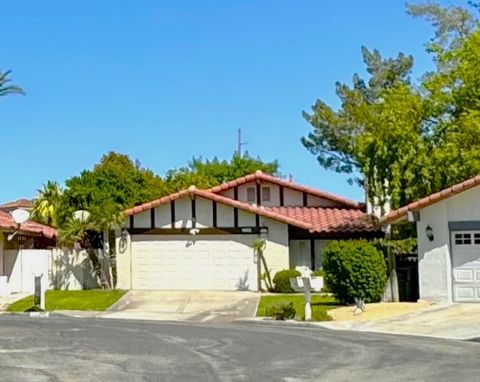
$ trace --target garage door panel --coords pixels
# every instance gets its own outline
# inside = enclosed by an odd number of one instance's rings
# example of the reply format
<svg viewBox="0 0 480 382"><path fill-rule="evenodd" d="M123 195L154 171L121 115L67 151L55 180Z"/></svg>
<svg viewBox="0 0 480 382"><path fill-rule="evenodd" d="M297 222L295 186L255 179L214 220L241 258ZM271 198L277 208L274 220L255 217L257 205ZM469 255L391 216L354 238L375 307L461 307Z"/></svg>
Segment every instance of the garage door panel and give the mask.
<svg viewBox="0 0 480 382"><path fill-rule="evenodd" d="M480 231L457 231L452 233L452 240L453 290L454 300L460 302L480 302Z"/></svg>
<svg viewBox="0 0 480 382"><path fill-rule="evenodd" d="M140 236L132 237L132 285L134 289L183 289L190 290L199 289L222 290L236 290L245 283L250 285L251 290L256 287L256 265L254 259L252 245L254 237L228 235L203 237L197 236L193 242L191 236ZM243 281L247 274L247 282Z"/></svg>

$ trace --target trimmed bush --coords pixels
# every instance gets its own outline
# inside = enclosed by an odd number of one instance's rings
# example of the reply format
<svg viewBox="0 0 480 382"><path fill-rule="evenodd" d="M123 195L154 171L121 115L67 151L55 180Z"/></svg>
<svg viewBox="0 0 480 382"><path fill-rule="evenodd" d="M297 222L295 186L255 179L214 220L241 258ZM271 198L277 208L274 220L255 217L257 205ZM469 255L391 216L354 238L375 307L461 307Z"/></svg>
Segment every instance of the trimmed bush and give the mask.
<svg viewBox="0 0 480 382"><path fill-rule="evenodd" d="M280 303L271 305L266 308L266 314L267 316L275 318L277 320L295 319L296 311L294 307L292 302L288 303L284 302L285 303Z"/></svg>
<svg viewBox="0 0 480 382"><path fill-rule="evenodd" d="M294 269L285 269L287 270L282 270L276 273L273 279L274 287L274 292L279 293L296 293L293 289L290 284L290 278L302 276L300 272Z"/></svg>
<svg viewBox="0 0 480 382"><path fill-rule="evenodd" d="M340 302L345 303L353 303L355 297L364 299L367 302L375 302L380 300L384 290L386 279L386 263L383 255L373 244L363 240L353 240L351 241L334 241L330 242L325 246L324 253L323 269L325 273L324 280L326 285Z"/></svg>
<svg viewBox="0 0 480 382"><path fill-rule="evenodd" d="M324 273L323 269L319 269L317 270L313 272L312 271L311 277L324 277Z"/></svg>

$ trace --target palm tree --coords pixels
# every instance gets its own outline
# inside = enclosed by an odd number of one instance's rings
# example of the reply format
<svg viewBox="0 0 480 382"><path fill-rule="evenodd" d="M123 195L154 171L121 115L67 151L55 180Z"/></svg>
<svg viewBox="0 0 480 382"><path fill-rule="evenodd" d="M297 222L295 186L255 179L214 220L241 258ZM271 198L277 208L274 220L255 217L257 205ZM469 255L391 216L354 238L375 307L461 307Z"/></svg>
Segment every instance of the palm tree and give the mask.
<svg viewBox="0 0 480 382"><path fill-rule="evenodd" d="M55 227L59 227L59 218L58 214L61 201L64 192L57 182L49 181L43 185L43 189L38 191L38 197L35 201L33 210L32 211L32 219L41 223Z"/></svg>
<svg viewBox="0 0 480 382"><path fill-rule="evenodd" d="M20 87L15 85L10 84L11 80L7 77L10 75L11 71L7 71L2 73L0 70L0 96L4 96L12 94L25 94L24 90Z"/></svg>

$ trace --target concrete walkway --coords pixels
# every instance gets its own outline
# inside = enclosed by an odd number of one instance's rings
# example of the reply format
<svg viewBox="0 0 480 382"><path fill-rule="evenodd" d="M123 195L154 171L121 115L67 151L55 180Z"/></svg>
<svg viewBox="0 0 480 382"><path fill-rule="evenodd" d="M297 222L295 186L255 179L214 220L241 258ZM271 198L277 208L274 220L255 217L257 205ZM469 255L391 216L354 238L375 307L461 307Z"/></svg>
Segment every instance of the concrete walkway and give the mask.
<svg viewBox="0 0 480 382"><path fill-rule="evenodd" d="M251 318L255 316L260 294L251 292L200 291L129 291L101 317L108 318L138 319L149 320L170 320L201 322L230 322L240 319Z"/></svg>
<svg viewBox="0 0 480 382"><path fill-rule="evenodd" d="M398 316L387 319L375 321L335 321L320 323L321 326L332 329L341 330L351 330L384 333L413 335L435 337L451 339L458 339L462 340L467 339L480 338L480 304L454 304L450 305L439 305L438 307L423 311Z"/></svg>

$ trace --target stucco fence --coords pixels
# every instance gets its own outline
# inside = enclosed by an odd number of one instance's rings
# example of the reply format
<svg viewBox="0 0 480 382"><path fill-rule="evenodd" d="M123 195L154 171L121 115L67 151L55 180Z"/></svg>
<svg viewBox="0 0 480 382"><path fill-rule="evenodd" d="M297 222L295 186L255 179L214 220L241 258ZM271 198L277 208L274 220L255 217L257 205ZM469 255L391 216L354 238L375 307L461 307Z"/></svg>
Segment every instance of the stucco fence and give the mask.
<svg viewBox="0 0 480 382"><path fill-rule="evenodd" d="M41 250L22 249L18 250L5 250L4 259L5 259L4 272L7 276L7 289L9 293L34 293L34 279L35 275L43 274L42 283L46 289L78 290L87 289L98 288L99 284L90 260L85 251L78 251L71 249L57 249ZM97 253L104 269L109 277L110 262L108 257L103 255L103 251L99 250Z"/></svg>

